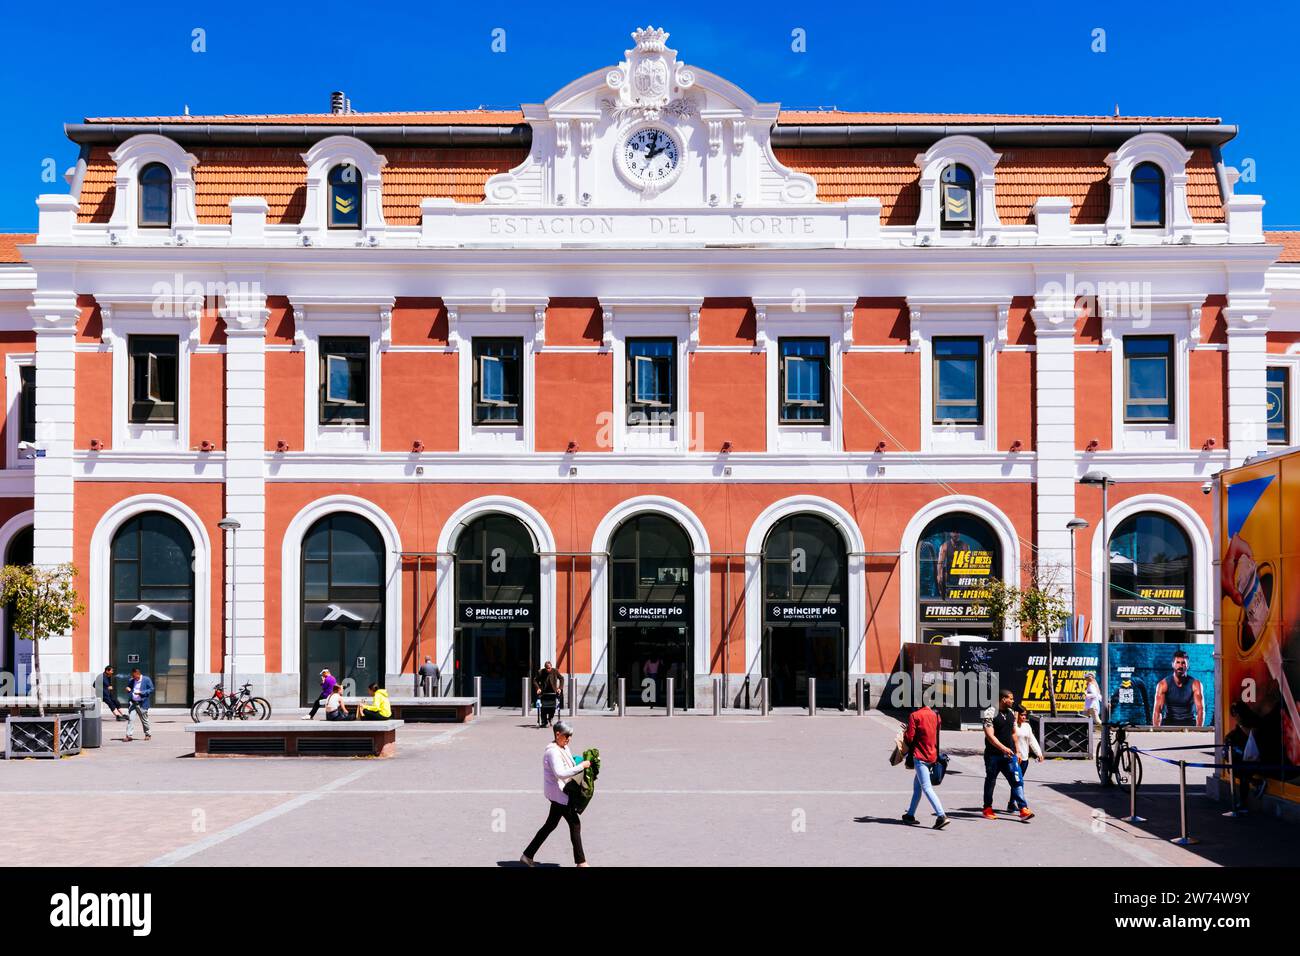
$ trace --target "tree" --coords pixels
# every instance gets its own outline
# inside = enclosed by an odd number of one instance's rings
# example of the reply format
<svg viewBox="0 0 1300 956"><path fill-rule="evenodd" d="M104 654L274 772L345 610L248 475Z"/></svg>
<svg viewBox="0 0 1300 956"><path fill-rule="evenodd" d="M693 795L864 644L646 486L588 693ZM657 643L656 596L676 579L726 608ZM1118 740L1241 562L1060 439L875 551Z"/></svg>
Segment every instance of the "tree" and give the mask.
<svg viewBox="0 0 1300 956"><path fill-rule="evenodd" d="M1070 618L1070 608L1059 584L1061 568L1052 564L1040 563L1027 566L1025 570L1030 582L1029 586L1018 592L1015 610L1016 619L1024 633L1035 639L1041 637L1046 641L1047 665L1047 675L1051 716L1056 716L1056 705L1054 689L1054 652L1052 638Z"/></svg>
<svg viewBox="0 0 1300 956"><path fill-rule="evenodd" d="M67 563L48 567L29 565L7 565L0 569L0 603L12 607L12 627L16 634L29 634L33 643L33 675L39 716L45 717L41 680L39 647L41 641L51 636L67 633L74 627L77 619L85 610L74 587L75 567Z"/></svg>

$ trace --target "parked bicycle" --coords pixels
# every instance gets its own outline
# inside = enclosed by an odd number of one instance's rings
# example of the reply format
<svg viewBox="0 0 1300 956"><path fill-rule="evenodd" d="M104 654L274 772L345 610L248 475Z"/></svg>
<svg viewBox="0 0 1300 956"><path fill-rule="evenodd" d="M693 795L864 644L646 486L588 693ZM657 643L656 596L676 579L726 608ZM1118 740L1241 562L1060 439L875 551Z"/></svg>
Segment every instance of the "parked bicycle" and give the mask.
<svg viewBox="0 0 1300 956"><path fill-rule="evenodd" d="M219 683L214 688L213 695L209 698L195 703L191 710L192 720L197 723L205 720L238 719L268 720L271 714L271 704L264 698L251 695L251 683L245 683L237 695L226 694L223 685Z"/></svg>
<svg viewBox="0 0 1300 956"><path fill-rule="evenodd" d="M1096 766L1101 785L1107 787L1114 785L1129 787L1131 778L1135 778L1135 785L1140 786L1142 779L1142 767L1139 754L1127 741L1127 729L1133 725L1128 722L1109 722L1103 723L1103 735L1096 752Z"/></svg>

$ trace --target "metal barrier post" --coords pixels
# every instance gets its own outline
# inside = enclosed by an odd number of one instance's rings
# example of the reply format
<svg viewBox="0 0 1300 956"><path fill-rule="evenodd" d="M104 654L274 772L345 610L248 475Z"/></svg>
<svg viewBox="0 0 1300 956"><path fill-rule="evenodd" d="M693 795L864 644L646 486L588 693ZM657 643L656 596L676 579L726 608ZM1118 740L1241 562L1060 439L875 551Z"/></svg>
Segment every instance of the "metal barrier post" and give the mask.
<svg viewBox="0 0 1300 956"><path fill-rule="evenodd" d="M1172 838L1170 842L1182 846L1194 845L1201 841L1188 835L1186 797L1186 762L1181 759L1178 763L1180 773L1179 790L1181 837Z"/></svg>
<svg viewBox="0 0 1300 956"><path fill-rule="evenodd" d="M669 676L666 680L666 692L665 715L669 717L674 716L675 694L675 679Z"/></svg>
<svg viewBox="0 0 1300 956"><path fill-rule="evenodd" d="M531 712L531 681L527 676L521 679L521 716L525 718L529 717ZM476 687L482 679L475 677Z"/></svg>
<svg viewBox="0 0 1300 956"><path fill-rule="evenodd" d="M867 684L865 678L861 677L857 679L857 716L864 716L866 709L866 690Z"/></svg>
<svg viewBox="0 0 1300 956"><path fill-rule="evenodd" d="M1136 824L1147 822L1145 818L1138 815L1136 809L1137 774L1130 771L1130 815L1121 819L1125 822Z"/></svg>
<svg viewBox="0 0 1300 956"><path fill-rule="evenodd" d="M479 716L481 712L482 701L481 682L481 676L474 676L474 707L473 711L475 716Z"/></svg>
<svg viewBox="0 0 1300 956"><path fill-rule="evenodd" d="M1238 810L1237 801L1236 781L1233 764L1233 752L1231 744L1225 744L1226 759L1228 767L1228 780L1230 800L1230 810L1220 815L1227 818L1236 818L1245 815L1245 808Z"/></svg>
<svg viewBox="0 0 1300 956"><path fill-rule="evenodd" d="M620 676L617 681L617 713L619 717L624 717L626 712L626 678Z"/></svg>
<svg viewBox="0 0 1300 956"><path fill-rule="evenodd" d="M816 678L810 677L807 680L808 708L808 716L816 716Z"/></svg>
<svg viewBox="0 0 1300 956"><path fill-rule="evenodd" d="M723 702L722 698L723 694L722 681L721 677L714 677L712 681L713 683L713 716L721 716Z"/></svg>
<svg viewBox="0 0 1300 956"><path fill-rule="evenodd" d="M576 717L578 713L578 680L576 676L570 675L568 680L569 716Z"/></svg>
<svg viewBox="0 0 1300 956"><path fill-rule="evenodd" d="M761 708L760 715L765 717L769 715L770 711L770 679L764 676L760 681Z"/></svg>

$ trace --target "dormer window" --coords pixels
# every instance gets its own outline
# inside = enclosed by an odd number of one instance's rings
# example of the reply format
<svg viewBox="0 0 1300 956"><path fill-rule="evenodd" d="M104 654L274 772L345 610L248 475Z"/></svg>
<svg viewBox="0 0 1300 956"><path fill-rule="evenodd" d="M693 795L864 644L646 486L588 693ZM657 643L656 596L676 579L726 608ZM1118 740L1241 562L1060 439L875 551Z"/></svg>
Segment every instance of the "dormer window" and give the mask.
<svg viewBox="0 0 1300 956"><path fill-rule="evenodd" d="M139 193L139 227L168 228L172 225L172 176L170 171L164 164L155 162L147 164L141 171L138 179Z"/></svg>
<svg viewBox="0 0 1300 956"><path fill-rule="evenodd" d="M975 178L971 170L963 164L955 163L943 169L940 182L941 218L941 228L945 230L974 230L976 224L975 201Z"/></svg>
<svg viewBox="0 0 1300 956"><path fill-rule="evenodd" d="M355 166L350 164L340 164L331 169L328 178L328 224L330 229L360 229L362 224L362 189L361 174Z"/></svg>
<svg viewBox="0 0 1300 956"><path fill-rule="evenodd" d="M1165 181L1163 172L1159 166L1152 162L1143 162L1134 167L1131 179L1132 187L1132 226L1140 228L1159 228L1165 226Z"/></svg>

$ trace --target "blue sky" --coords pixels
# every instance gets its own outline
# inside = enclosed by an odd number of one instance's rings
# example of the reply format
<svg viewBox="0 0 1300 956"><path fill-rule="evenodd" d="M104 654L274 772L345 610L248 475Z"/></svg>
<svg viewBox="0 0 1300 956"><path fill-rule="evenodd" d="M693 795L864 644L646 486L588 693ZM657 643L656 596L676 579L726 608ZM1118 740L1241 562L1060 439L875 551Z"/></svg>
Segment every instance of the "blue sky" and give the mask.
<svg viewBox="0 0 1300 956"><path fill-rule="evenodd" d="M332 89L345 89L357 111L513 106L542 100L572 78L620 59L632 29L650 22L668 30L682 60L723 75L760 99L798 107L874 110L1112 114L1117 103L1124 114L1217 115L1241 128L1223 152L1233 166L1253 159L1257 180L1237 188L1266 196L1265 222L1274 229L1300 223L1300 191L1285 170L1300 144L1291 100L1294 16L1284 3L1218 4L1070 3L1007 5L941 4L953 17L922 3L795 4L770 2L617 4L358 3L206 2L179 4L139 0L125 5L8 3L0 71L8 130L0 161L0 231L35 231L37 194L66 191L61 172L75 161L76 149L62 134L62 124L96 116L201 113L322 112ZM505 53L492 53L492 31L505 29ZM806 52L791 51L793 30L805 30ZM204 30L206 52L192 51L194 29ZM1105 30L1105 52L1092 52L1096 29ZM58 169L57 183L42 181L49 168Z"/></svg>

